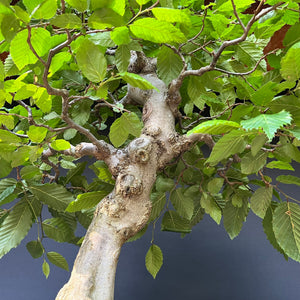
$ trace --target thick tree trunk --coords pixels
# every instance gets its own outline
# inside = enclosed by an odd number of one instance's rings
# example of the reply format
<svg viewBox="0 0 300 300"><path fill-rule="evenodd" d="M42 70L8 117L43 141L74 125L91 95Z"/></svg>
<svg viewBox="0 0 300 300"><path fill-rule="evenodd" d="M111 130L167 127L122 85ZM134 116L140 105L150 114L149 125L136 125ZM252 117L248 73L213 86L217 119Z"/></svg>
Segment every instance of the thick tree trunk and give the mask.
<svg viewBox="0 0 300 300"><path fill-rule="evenodd" d="M150 69L147 74L140 74L158 88L159 92L154 90L146 91L128 86L127 101L131 101L144 106L143 113L144 130L141 136L130 143L126 148L119 150L112 156L108 158L106 162L112 174L117 179L114 191L102 200L97 207L92 223L89 228L74 265L70 280L59 293L56 300L113 300L115 273L120 250L124 242L138 232L146 225L151 214L151 208L150 193L156 178L156 173L161 169L172 159L188 148L194 141L178 135L175 130L174 110L172 106L170 96L164 83L158 79L154 71ZM147 63L144 68L149 70Z"/></svg>

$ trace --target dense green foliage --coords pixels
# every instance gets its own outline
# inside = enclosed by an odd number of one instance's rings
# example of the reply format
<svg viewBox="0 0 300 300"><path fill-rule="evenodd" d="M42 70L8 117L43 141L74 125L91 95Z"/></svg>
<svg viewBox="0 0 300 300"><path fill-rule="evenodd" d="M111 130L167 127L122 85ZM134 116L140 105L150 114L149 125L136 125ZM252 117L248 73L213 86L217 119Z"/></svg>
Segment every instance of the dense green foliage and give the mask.
<svg viewBox="0 0 300 300"><path fill-rule="evenodd" d="M149 57L157 57L157 74L167 85L179 76L185 64L188 70L196 70L209 64L224 42L243 36L243 27L251 20L255 9L249 14L243 13L256 1L248 0L217 0L205 6L204 0L162 0L158 2L146 0L65 0L24 0L11 7L8 0L0 0L0 53L9 52L8 56L0 66L0 175L0 225L0 257L18 245L26 235L34 222L38 223L37 239L28 243L27 248L33 258L43 257L43 270L46 278L50 272L48 261L67 270L69 266L61 255L44 248L43 239L48 236L58 242L81 243L82 239L74 234L78 222L87 228L91 220L95 205L114 188L114 182L105 164L100 160L89 166L96 174L91 183L82 174L88 165L63 152L82 142L89 142L89 137L78 130L79 126L88 130L97 138L118 147L125 146L132 139L139 136L143 127L140 108L119 102L126 94L128 84L143 89L154 88L147 80L128 71L132 51L142 51ZM218 224L222 221L231 240L239 234L250 210L260 217L267 237L275 248L285 256L300 262L300 208L298 202L281 191L281 184L300 185L300 179L293 175L292 161L300 162L300 84L300 45L299 0L266 0L265 5L279 5L253 24L246 40L224 48L218 59L215 69L200 76L189 76L184 79L180 92L182 97L179 109L182 115L176 126L179 134L207 133L213 136L215 145L209 155L204 154L200 143L173 161L158 177L151 195L153 208L148 227L160 220L162 229L186 234L207 214ZM283 48L270 54L267 59L271 68L267 68L264 50L274 33L286 24L290 26L283 41ZM146 268L155 277L162 263L162 253L157 245L152 245L146 256ZM61 116L63 112L61 94L64 89L69 93L69 116L77 126L70 126ZM264 175L265 169L279 169L286 173L274 179ZM48 148L57 153L45 160L41 155ZM47 206L52 217L45 220L42 216L43 206ZM57 177L57 166L67 170L66 175ZM13 170L16 178L6 178Z"/></svg>

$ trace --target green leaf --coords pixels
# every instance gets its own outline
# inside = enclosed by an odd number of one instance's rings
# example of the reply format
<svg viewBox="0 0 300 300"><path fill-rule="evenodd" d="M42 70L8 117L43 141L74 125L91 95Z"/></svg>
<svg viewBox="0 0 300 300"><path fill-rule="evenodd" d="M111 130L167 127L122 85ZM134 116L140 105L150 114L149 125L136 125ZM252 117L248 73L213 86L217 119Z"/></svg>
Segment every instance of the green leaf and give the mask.
<svg viewBox="0 0 300 300"><path fill-rule="evenodd" d="M40 241L39 240L35 241L27 242L26 247L31 256L35 259L41 257L43 255L44 249Z"/></svg>
<svg viewBox="0 0 300 300"><path fill-rule="evenodd" d="M300 209L298 204L287 202L285 202L278 205L275 210L273 216L273 228L276 239L279 245L288 256L296 261L300 262Z"/></svg>
<svg viewBox="0 0 300 300"><path fill-rule="evenodd" d="M170 198L171 202L178 214L184 218L189 220L192 218L194 210L194 203L192 198L189 198L184 195L184 189L182 188L178 188L172 192L170 196Z"/></svg>
<svg viewBox="0 0 300 300"><path fill-rule="evenodd" d="M51 147L55 150L60 151L66 150L71 148L71 144L69 142L62 139L58 139L56 140L51 143Z"/></svg>
<svg viewBox="0 0 300 300"><path fill-rule="evenodd" d="M272 197L273 193L273 188L270 184L270 186L262 187L256 190L251 198L250 202L251 204L251 208L254 213L261 218L264 218L265 215L267 210L271 204Z"/></svg>
<svg viewBox="0 0 300 300"><path fill-rule="evenodd" d="M56 13L57 9L57 1L53 0L24 0L23 2L27 9L27 10L31 15L32 16L37 19L49 19L53 17Z"/></svg>
<svg viewBox="0 0 300 300"><path fill-rule="evenodd" d="M130 61L131 56L130 51L130 47L129 49L128 45L121 45L116 49L115 58L115 62L119 72L126 72L128 68Z"/></svg>
<svg viewBox="0 0 300 300"><path fill-rule="evenodd" d="M241 162L241 170L243 174L251 174L256 173L261 169L263 168L266 163L268 153L265 152L261 150L254 156L253 156L251 152L249 152L242 157Z"/></svg>
<svg viewBox="0 0 300 300"><path fill-rule="evenodd" d="M112 143L115 147L118 147L122 145L127 139L130 133L131 134L137 137L141 134L142 124L140 120L136 114L132 112L128 113L126 112L119 118L112 123L110 130L109 137Z"/></svg>
<svg viewBox="0 0 300 300"><path fill-rule="evenodd" d="M158 75L165 83L167 86L173 79L177 78L181 71L183 67L183 63L178 54L174 53L171 49L163 45L157 57L157 69Z"/></svg>
<svg viewBox="0 0 300 300"><path fill-rule="evenodd" d="M155 187L158 192L162 192L163 193L169 191L174 187L175 183L175 181L174 180L170 178L166 178L162 176L158 176L156 180Z"/></svg>
<svg viewBox="0 0 300 300"><path fill-rule="evenodd" d="M207 185L207 190L212 194L216 194L220 191L223 186L224 180L223 178L214 178L210 180Z"/></svg>
<svg viewBox="0 0 300 300"><path fill-rule="evenodd" d="M61 69L62 66L72 58L71 54L68 52L58 52L53 58L51 62L50 68L49 71L49 77L53 76L54 73Z"/></svg>
<svg viewBox="0 0 300 300"><path fill-rule="evenodd" d="M278 181L285 184L294 184L300 186L300 178L295 176L289 175L281 175L276 178L276 181Z"/></svg>
<svg viewBox="0 0 300 300"><path fill-rule="evenodd" d="M273 227L273 212L271 207L269 207L262 222L264 231L269 241L274 248L285 256L286 260L287 259L287 255L285 254L283 250L279 245L275 237Z"/></svg>
<svg viewBox="0 0 300 300"><path fill-rule="evenodd" d="M265 134L258 134L253 140L251 144L251 152L253 156L256 156L259 151L260 151L263 146L268 140Z"/></svg>
<svg viewBox="0 0 300 300"><path fill-rule="evenodd" d="M164 215L161 225L161 230L164 231L168 231L186 233L190 233L191 231L191 226L189 221L183 218L181 218L179 214L175 211L167 211Z"/></svg>
<svg viewBox="0 0 300 300"><path fill-rule="evenodd" d="M66 1L69 5L73 7L80 12L83 12L88 9L88 5L89 1L83 0L66 0Z"/></svg>
<svg viewBox="0 0 300 300"><path fill-rule="evenodd" d="M63 187L57 184L52 183L54 184L33 185L29 186L30 191L31 191L36 198L41 202L58 211L63 211L67 208L68 204L74 200L73 195L69 192Z"/></svg>
<svg viewBox="0 0 300 300"><path fill-rule="evenodd" d="M68 171L66 178L66 183L68 183L72 181L72 178L78 175L81 175L85 169L85 168L87 164L87 162L81 162L83 163L78 163L76 167L76 168L73 169Z"/></svg>
<svg viewBox="0 0 300 300"><path fill-rule="evenodd" d="M266 165L267 168L274 169L274 168L284 170L288 170L295 171L295 170L289 163L281 161L272 161Z"/></svg>
<svg viewBox="0 0 300 300"><path fill-rule="evenodd" d="M55 26L57 27L71 29L77 29L82 27L82 23L80 18L74 14L69 13L65 13L65 14L55 16L55 17L51 19L50 24Z"/></svg>
<svg viewBox="0 0 300 300"><path fill-rule="evenodd" d="M160 91L147 80L141 76L137 74L126 72L124 72L119 74L122 78L125 81L134 87L136 87L144 90L151 89L155 89L156 91Z"/></svg>
<svg viewBox="0 0 300 300"><path fill-rule="evenodd" d="M137 3L141 6L148 3L150 0L136 0Z"/></svg>
<svg viewBox="0 0 300 300"><path fill-rule="evenodd" d="M69 271L69 267L67 262L65 258L60 254L56 252L48 252L47 255L48 260L53 264L67 271Z"/></svg>
<svg viewBox="0 0 300 300"><path fill-rule="evenodd" d="M235 5L237 11L241 11L245 8L251 5L254 2L251 0L236 0L234 1ZM231 1L220 1L219 7L217 8L219 12L230 12L231 14L232 10L233 10Z"/></svg>
<svg viewBox="0 0 300 300"><path fill-rule="evenodd" d="M152 244L149 249L146 255L145 260L145 264L148 271L153 277L155 279L157 274L159 271L163 263L163 255L161 250L158 245Z"/></svg>
<svg viewBox="0 0 300 300"><path fill-rule="evenodd" d="M42 267L43 273L45 275L46 279L47 279L50 273L50 267L48 263L44 260Z"/></svg>
<svg viewBox="0 0 300 300"><path fill-rule="evenodd" d="M42 225L43 227L44 233L50 238L58 242L67 242L73 239L74 238L74 234L72 230L68 225L63 219L58 217L58 218L47 219L43 221Z"/></svg>
<svg viewBox="0 0 300 300"><path fill-rule="evenodd" d="M14 38L11 43L10 49L10 53L14 62L20 71L25 66L29 64L34 64L38 59L33 53L30 48L27 42L28 34L28 29L19 32ZM51 46L51 43L49 43L50 37L50 33L46 29L40 28L32 28L31 37L31 42L33 47L39 56L44 56L49 50ZM26 53L26 55L23 54Z"/></svg>
<svg viewBox="0 0 300 300"><path fill-rule="evenodd" d="M22 199L21 201L17 203L13 209L5 219L1 225L0 230L0 258L8 252L13 248L17 247L27 234L32 224L32 214L31 209L26 200Z"/></svg>
<svg viewBox="0 0 300 300"><path fill-rule="evenodd" d="M37 127L33 125L31 127L30 125L28 132L27 130L27 134L30 140L35 143L39 143L43 141L46 136L48 131L47 128L41 127Z"/></svg>
<svg viewBox="0 0 300 300"><path fill-rule="evenodd" d="M100 51L99 47L88 40L85 40L80 46L77 52L76 57L78 64L79 68L81 69L83 73L90 81L94 82L98 82L104 79L106 74L107 64L104 54Z"/></svg>
<svg viewBox="0 0 300 300"><path fill-rule="evenodd" d="M111 38L114 42L114 43L118 45L122 45L130 43L131 40L129 34L129 30L126 26L122 26L114 29L110 34Z"/></svg>
<svg viewBox="0 0 300 300"><path fill-rule="evenodd" d="M285 56L282 58L281 63L281 67L280 71L283 78L289 81L294 81L299 79L300 77L300 42L294 44L287 52Z"/></svg>
<svg viewBox="0 0 300 300"><path fill-rule="evenodd" d="M18 195L16 194L14 194L14 192L16 188L16 184L9 186L0 193L0 205L1 205L12 202L13 200L17 198Z"/></svg>
<svg viewBox="0 0 300 300"><path fill-rule="evenodd" d="M278 85L278 83L272 82L270 81L268 82L257 90L251 95L251 100L255 105L259 105L262 106L266 105L272 101L274 97L277 93L275 90L275 89Z"/></svg>
<svg viewBox="0 0 300 300"><path fill-rule="evenodd" d="M240 130L234 130L227 134L222 137L215 145L207 162L213 165L217 164L218 162L228 157L233 154L240 153L245 149L247 143L246 140L247 134L244 132Z"/></svg>
<svg viewBox="0 0 300 300"><path fill-rule="evenodd" d="M157 7L152 9L153 15L154 13L155 18L161 21L166 21L170 23L181 23L186 25L189 26L191 25L191 21L189 17L186 13L185 11L178 9L165 8L159 7L158 9Z"/></svg>
<svg viewBox="0 0 300 300"><path fill-rule="evenodd" d="M187 132L187 135L194 133L216 134L221 134L226 133L235 129L240 128L240 124L232 121L220 120L210 120L205 122L204 122L195 127L191 130Z"/></svg>
<svg viewBox="0 0 300 300"><path fill-rule="evenodd" d="M286 110L282 110L281 112L274 114L262 114L256 117L246 120L241 121L241 124L243 128L247 130L258 129L262 129L266 134L270 140L274 137L276 131L284 125L290 124L292 120L291 114L290 113L285 111Z"/></svg>
<svg viewBox="0 0 300 300"><path fill-rule="evenodd" d="M151 222L158 218L160 215L165 206L166 202L166 198L165 193L151 193L152 208L150 217L149 222Z"/></svg>
<svg viewBox="0 0 300 300"><path fill-rule="evenodd" d="M129 26L131 31L137 38L141 38L155 43L170 43L174 42L178 43L182 43L186 41L186 38L182 32L171 24L167 22L158 20L151 18L144 18L136 21L131 25Z"/></svg>
<svg viewBox="0 0 300 300"><path fill-rule="evenodd" d="M125 24L122 16L110 8L102 8L93 12L89 19L88 23L90 27L97 29L102 29L114 27L119 27Z"/></svg>
<svg viewBox="0 0 300 300"><path fill-rule="evenodd" d="M289 95L291 96L282 96L276 97L276 99L272 101L269 105L272 112L279 112L283 110L285 110L289 112L292 116L295 123L295 125L300 126L300 99L293 95Z"/></svg>
<svg viewBox="0 0 300 300"><path fill-rule="evenodd" d="M205 211L206 213L210 215L213 220L219 225L222 217L222 212L220 208L215 201L211 196L205 193L203 193L203 194L200 201L201 206Z"/></svg>
<svg viewBox="0 0 300 300"><path fill-rule="evenodd" d="M13 15L5 15L1 21L1 31L6 41L6 42L10 42L14 37L17 33L19 29L20 25L20 21Z"/></svg>
<svg viewBox="0 0 300 300"><path fill-rule="evenodd" d="M96 191L94 192L90 192L78 195L76 200L73 201L69 203L68 207L66 209L67 212L74 212L82 210L91 208L97 205L109 192L105 191Z"/></svg>
<svg viewBox="0 0 300 300"><path fill-rule="evenodd" d="M237 236L238 236L240 232L248 214L248 201L243 200L242 202L242 206L238 207L233 205L230 200L227 202L225 207L223 211L223 219L224 227L226 230L230 238L233 239Z"/></svg>

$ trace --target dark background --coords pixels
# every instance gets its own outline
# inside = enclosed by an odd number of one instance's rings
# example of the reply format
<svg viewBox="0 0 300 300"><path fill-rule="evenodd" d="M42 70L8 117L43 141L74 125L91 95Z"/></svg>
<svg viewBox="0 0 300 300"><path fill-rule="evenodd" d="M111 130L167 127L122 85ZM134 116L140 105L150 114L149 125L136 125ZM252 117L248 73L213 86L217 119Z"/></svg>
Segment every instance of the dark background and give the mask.
<svg viewBox="0 0 300 300"><path fill-rule="evenodd" d="M299 299L300 291L300 264L292 260L286 261L283 256L274 249L266 238L261 223L261 219L250 212L246 222L239 236L231 241L224 229L222 223L219 227L207 214L191 233L182 239L179 234L168 232L161 232L158 227L155 232L155 244L159 245L164 255L164 263L155 281L147 271L144 264L145 255L150 245L152 228L139 240L125 245L122 250L116 276L115 295L115 300L134 300L138 299L149 300L179 300L183 299L228 300L290 300ZM63 285L68 279L71 274L51 264L50 277L46 280L42 272L42 259L33 259L27 251L25 246L28 241L36 239L38 234L34 226L18 248L12 250L0 260L0 300L52 300ZM65 244L61 244L46 239L44 245L47 251L56 251L67 257L71 269L78 250L76 246ZM290 196L297 198L300 191L300 187L281 185ZM268 175L279 175L270 171ZM298 164L297 169L299 175L300 169Z"/></svg>

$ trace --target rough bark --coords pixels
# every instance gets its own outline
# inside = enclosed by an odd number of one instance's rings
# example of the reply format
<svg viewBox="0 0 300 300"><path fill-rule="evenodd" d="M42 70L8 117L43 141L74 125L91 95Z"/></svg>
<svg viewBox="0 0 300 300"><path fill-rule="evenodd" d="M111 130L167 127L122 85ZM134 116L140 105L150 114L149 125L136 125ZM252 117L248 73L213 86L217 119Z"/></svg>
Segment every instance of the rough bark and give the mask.
<svg viewBox="0 0 300 300"><path fill-rule="evenodd" d="M69 281L61 290L57 296L56 300L101 300L113 300L115 273L120 250L125 241L141 230L147 223L151 213L150 192L155 181L157 172L161 169L172 159L188 148L195 141L178 135L175 130L175 121L165 84L158 78L152 68L145 64L139 67L140 74L158 88L159 92L152 90L143 91L129 86L127 100L143 105L143 116L144 128L140 137L134 140L125 148L119 150L107 158L106 162L112 174L116 179L116 184L114 190L100 202L96 209L94 217L79 252Z"/></svg>

